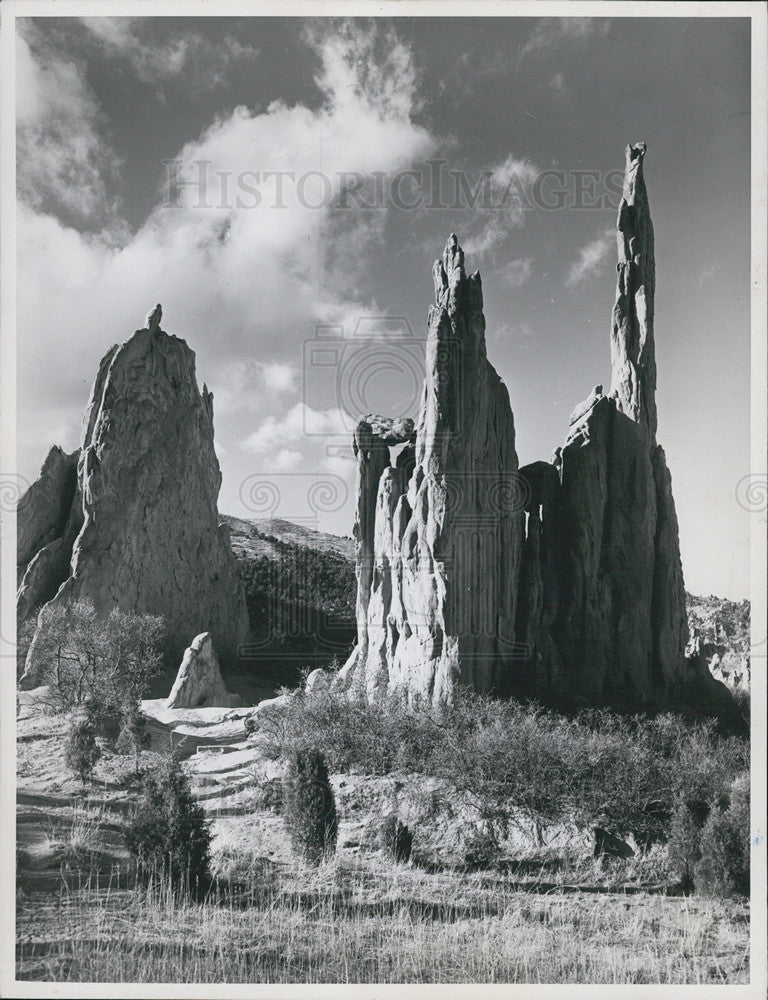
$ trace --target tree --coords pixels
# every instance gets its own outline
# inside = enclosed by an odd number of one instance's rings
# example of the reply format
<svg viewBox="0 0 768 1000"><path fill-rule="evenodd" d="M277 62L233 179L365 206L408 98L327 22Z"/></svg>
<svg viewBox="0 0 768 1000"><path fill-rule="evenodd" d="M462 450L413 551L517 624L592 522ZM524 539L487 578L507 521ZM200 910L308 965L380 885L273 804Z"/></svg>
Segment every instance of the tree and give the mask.
<svg viewBox="0 0 768 1000"><path fill-rule="evenodd" d="M132 704L125 711L122 718L122 724L116 747L118 753L125 754L134 753L135 774L139 776L140 751L150 746L151 739L146 727L146 718L136 704Z"/></svg>
<svg viewBox="0 0 768 1000"><path fill-rule="evenodd" d="M694 878L696 890L705 895L726 898L735 895L750 895L750 838L749 773L736 777L730 789L730 801L726 809L716 808L712 810L701 832L699 859L695 869Z"/></svg>
<svg viewBox="0 0 768 1000"><path fill-rule="evenodd" d="M322 754L315 750L296 750L290 756L283 791L283 812L286 825L294 851L312 864L317 864L335 851L337 836L337 818L334 795L329 781L327 767Z"/></svg>
<svg viewBox="0 0 768 1000"><path fill-rule="evenodd" d="M101 704L121 711L138 702L144 693L149 679L160 670L162 659L159 649L164 630L163 619L158 616L123 612L116 608L106 616L98 615L91 601L81 600L68 605L49 605L43 610L37 640L37 652L43 667L43 681L50 684L59 707L64 710L83 705L89 698L97 698Z"/></svg>
<svg viewBox="0 0 768 1000"><path fill-rule="evenodd" d="M210 879L210 850L211 834L202 808L195 800L187 778L176 755L170 753L159 775L144 775L139 801L128 818L125 835L128 850L136 862L140 875L146 878L168 878L175 889L193 892L206 889Z"/></svg>
<svg viewBox="0 0 768 1000"><path fill-rule="evenodd" d="M92 720L85 714L76 717L72 722L66 739L65 750L65 759L68 766L80 779L83 784L90 780L95 764L101 755L101 751L96 741L96 730Z"/></svg>

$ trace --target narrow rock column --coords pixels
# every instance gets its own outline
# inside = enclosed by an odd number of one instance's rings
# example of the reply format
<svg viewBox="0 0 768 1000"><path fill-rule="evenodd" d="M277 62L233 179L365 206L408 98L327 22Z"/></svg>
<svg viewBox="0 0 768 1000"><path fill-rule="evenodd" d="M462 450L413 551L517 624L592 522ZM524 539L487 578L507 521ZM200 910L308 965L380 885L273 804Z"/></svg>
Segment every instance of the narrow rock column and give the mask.
<svg viewBox="0 0 768 1000"><path fill-rule="evenodd" d="M626 164L622 198L617 222L618 274L616 300L614 305L611 341L612 378L610 395L615 397L619 411L647 429L651 439L655 439L657 424L655 395L656 387L656 369L654 331L655 267L654 235L643 172L646 144L642 142L626 146Z"/></svg>

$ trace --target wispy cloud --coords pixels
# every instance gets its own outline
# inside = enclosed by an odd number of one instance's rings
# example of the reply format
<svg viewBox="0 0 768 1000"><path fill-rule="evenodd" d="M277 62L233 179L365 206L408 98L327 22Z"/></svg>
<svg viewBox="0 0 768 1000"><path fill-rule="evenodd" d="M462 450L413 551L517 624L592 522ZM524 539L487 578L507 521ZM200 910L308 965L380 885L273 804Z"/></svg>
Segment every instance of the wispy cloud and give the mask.
<svg viewBox="0 0 768 1000"><path fill-rule="evenodd" d="M504 283L513 287L519 287L525 284L531 277L533 265L533 259L529 257L510 260L504 267L500 269L499 274Z"/></svg>
<svg viewBox="0 0 768 1000"><path fill-rule="evenodd" d="M611 228L606 230L579 250L578 258L571 266L566 281L567 286L573 287L587 281L597 274L605 263L615 251L616 243L616 237L615 230Z"/></svg>
<svg viewBox="0 0 768 1000"><path fill-rule="evenodd" d="M524 225L528 212L535 206L530 190L541 169L530 160L511 154L490 169L489 185L490 203L501 207L491 211L487 210L481 213L473 213L474 219L480 218L480 225L463 241L464 251L481 258L491 256L500 247L513 231Z"/></svg>
<svg viewBox="0 0 768 1000"><path fill-rule="evenodd" d="M555 48L566 43L582 43L592 35L605 35L610 27L610 20L603 18L581 18L554 17L540 19L529 36L522 44L517 55L521 59L533 53Z"/></svg>
<svg viewBox="0 0 768 1000"><path fill-rule="evenodd" d="M177 76L190 69L189 80L197 85L214 86L222 81L232 64L242 61L251 61L259 57L258 49L244 45L231 35L211 40L193 31L183 30L171 40L158 39L156 25L152 18L124 17L86 17L81 19L91 36L112 59L121 59L128 63L137 77L145 83L157 83Z"/></svg>
<svg viewBox="0 0 768 1000"><path fill-rule="evenodd" d="M550 81L550 88L557 96L561 97L568 93L568 89L565 84L564 79L564 75L561 71L554 75Z"/></svg>
<svg viewBox="0 0 768 1000"><path fill-rule="evenodd" d="M316 410L302 402L292 407L283 417L267 416L260 424L241 444L243 450L256 455L268 455L291 445L295 448L302 443L315 443L317 436L329 436L344 435L348 434L348 422L340 409Z"/></svg>
<svg viewBox="0 0 768 1000"><path fill-rule="evenodd" d="M85 81L85 67L68 60L62 43L57 51L34 54L27 45L27 78L35 85L20 92L27 105L20 119L34 123L38 136L67 150L70 137L82 136L63 168L57 166L55 145L46 150L46 171L38 168L33 142L19 161L19 175L29 186L18 214L20 376L25 394L24 448L37 448L53 423L49 388L35 376L42 368L58 371L58 407L66 400L71 429L66 441L75 440L84 404L82 373L92 372L108 346L129 336L153 302L163 302L166 329L188 340L198 355L198 370L214 393L216 412L227 416L218 426L219 442L228 447L222 465L236 466L243 453L222 436L227 425L245 439L252 416L280 411L298 386L298 373L291 369L317 324L339 324L350 331L361 317L380 313L367 286L349 280L350 245L360 274L379 245L385 213L345 211L334 221L329 208L309 208L298 196L296 186L286 185L285 209L275 210L267 194L258 206L238 207L211 199L215 207L200 209L197 190L184 187L177 206L157 205L145 223L116 247L53 206L51 191L91 215L107 200L109 189L102 167L109 164L108 146L102 140L100 110ZM257 111L239 106L177 152L182 177L195 177L194 162L209 161L211 179L220 171L235 179L259 150L258 170L301 174L321 170L334 186L344 170L366 175L399 171L433 154L438 141L426 127L414 121L415 72L408 68L409 51L376 26L342 35L337 26L312 33L320 90L310 104L277 102ZM268 451L280 463L295 461L278 451L301 452L289 434ZM78 338L61 337L61 316L78 316ZM64 123L51 138L40 123L54 123L57 117ZM250 442L253 448L266 439L269 425ZM319 409L335 405L332 399L315 402ZM256 342L261 364L251 363Z"/></svg>

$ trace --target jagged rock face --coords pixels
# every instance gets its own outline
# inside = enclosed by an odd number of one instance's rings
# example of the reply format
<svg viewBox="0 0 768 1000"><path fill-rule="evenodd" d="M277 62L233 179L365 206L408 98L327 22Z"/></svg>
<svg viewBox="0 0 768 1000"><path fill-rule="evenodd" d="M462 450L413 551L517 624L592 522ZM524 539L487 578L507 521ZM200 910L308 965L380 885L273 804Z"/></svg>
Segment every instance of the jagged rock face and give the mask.
<svg viewBox="0 0 768 1000"><path fill-rule="evenodd" d="M22 622L31 616L34 610L52 599L68 575L71 555L71 545L67 545L62 537L55 539L40 549L27 566L17 593L17 621Z"/></svg>
<svg viewBox="0 0 768 1000"><path fill-rule="evenodd" d="M565 693L577 701L603 700L634 705L660 703L680 697L684 671L687 624L676 515L664 453L656 443L654 312L655 272L653 232L643 174L644 143L628 147L623 195L618 216L618 275L611 336L612 382L609 397L598 387L574 413L560 460L561 487L554 522L560 579L558 616L553 629L565 664Z"/></svg>
<svg viewBox="0 0 768 1000"><path fill-rule="evenodd" d="M190 646L186 649L175 681L166 703L167 708L231 707L235 707L240 701L239 697L230 694L227 690L222 677L218 660L210 633L206 632L195 637Z"/></svg>
<svg viewBox="0 0 768 1000"><path fill-rule="evenodd" d="M63 538L74 534L69 573L54 599L58 604L87 597L99 613L118 608L165 617L169 655L177 656L202 629L210 632L223 658L233 659L248 627L244 596L225 526L219 524L216 502L222 478L214 449L212 394L196 385L194 354L185 342L160 330L142 329L122 345L113 347L101 362L84 420L77 472L77 490ZM24 676L30 681L36 670L36 644L33 640ZM46 624L43 607L37 631Z"/></svg>
<svg viewBox="0 0 768 1000"><path fill-rule="evenodd" d="M458 683L485 692L499 685L514 656L514 622L523 519L512 413L506 389L486 357L480 274L465 275L463 253L452 236L434 270L436 303L429 315L425 386L413 445L407 443L392 466L389 445L407 439L405 426L393 443L390 424L380 418L363 418L356 431L358 502L355 531L358 547L358 644L337 682L363 684L369 696L395 687L436 701L450 699Z"/></svg>
<svg viewBox="0 0 768 1000"><path fill-rule="evenodd" d="M58 446L53 446L46 457L37 480L30 486L17 505L17 564L21 573L40 550L63 534L75 492L77 476L77 452L68 455Z"/></svg>
<svg viewBox="0 0 768 1000"><path fill-rule="evenodd" d="M655 398L656 377L654 326L655 272L654 234L643 173L643 161L647 146L643 142L627 146L623 192L617 224L618 274L616 300L614 305L611 344L612 378L610 395L615 399L618 410L635 422L645 426L653 439L658 429Z"/></svg>
<svg viewBox="0 0 768 1000"><path fill-rule="evenodd" d="M732 691L749 691L751 686L750 627L750 606L748 601L737 602L711 597L696 597L687 594L687 604L690 638L685 655L701 669L705 669Z"/></svg>
<svg viewBox="0 0 768 1000"><path fill-rule="evenodd" d="M620 412L613 398L601 396L571 427L562 453L561 488L555 519L556 546L559 554L560 598L555 630L566 667L566 693L587 704L598 691L600 700L638 702L654 694L654 650L653 594L656 559L656 490L652 461L652 444L645 429ZM676 624L685 634L685 613ZM666 666L674 673L673 663Z"/></svg>
<svg viewBox="0 0 768 1000"><path fill-rule="evenodd" d="M22 623L38 608L52 599L68 575L73 545L83 522L81 497L77 477L79 450L67 455L57 446L53 446L42 467L40 476L19 501L17 509L17 570L19 581L17 596L17 620Z"/></svg>

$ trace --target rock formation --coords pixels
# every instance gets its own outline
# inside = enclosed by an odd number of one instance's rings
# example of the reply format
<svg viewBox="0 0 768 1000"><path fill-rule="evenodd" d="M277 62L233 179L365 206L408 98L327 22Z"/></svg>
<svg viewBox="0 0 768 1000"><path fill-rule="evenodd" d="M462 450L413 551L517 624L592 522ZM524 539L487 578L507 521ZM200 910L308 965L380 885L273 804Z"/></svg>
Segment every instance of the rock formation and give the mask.
<svg viewBox="0 0 768 1000"><path fill-rule="evenodd" d="M564 446L557 451L553 466L558 480L541 505L541 520L530 513L526 548L533 566L521 577L519 601L529 614L525 625L531 651L522 671L524 677L533 676L535 693L577 704L609 703L629 707L655 708L693 701L711 706L723 695L685 655L688 632L676 513L664 451L656 440L656 374L654 328L655 259L653 231L643 173L644 143L627 146L624 185L618 216L618 275L611 336L612 382L608 396L599 385L572 413Z"/></svg>
<svg viewBox="0 0 768 1000"><path fill-rule="evenodd" d="M77 452L67 455L59 446L53 446L45 459L38 478L20 499L17 508L17 565L22 572L41 549L63 535L75 492L77 477Z"/></svg>
<svg viewBox="0 0 768 1000"><path fill-rule="evenodd" d="M735 692L749 692L751 687L751 666L750 605L749 601L736 602L716 597L698 597L688 594L687 599L688 621L690 638L686 651L687 657Z"/></svg>
<svg viewBox="0 0 768 1000"><path fill-rule="evenodd" d="M241 703L240 697L228 693L221 675L219 661L215 651L210 632L205 632L196 636L185 652L175 681L166 703L166 708L235 707Z"/></svg>
<svg viewBox="0 0 768 1000"><path fill-rule="evenodd" d="M551 463L536 462L518 471L512 413L505 387L486 358L480 276L465 276L462 252L453 235L434 271L436 304L430 311L424 392L415 435L393 434L394 421L368 415L358 424L353 442L357 461L357 646L335 683L363 687L369 694L398 687L437 700L449 698L458 683L477 690L526 694L573 705L603 703L635 708L691 704L710 710L722 703L724 689L685 654L688 633L676 514L664 452L656 440L654 312L655 272L653 231L643 173L644 143L627 146L624 186L618 217L618 278L611 333L612 383L607 396L600 385L573 411L565 441ZM389 447L406 442L393 466Z"/></svg>
<svg viewBox="0 0 768 1000"><path fill-rule="evenodd" d="M22 582L19 611L29 611L41 596L61 603L88 597L100 613L115 608L164 616L170 656L177 657L201 629L209 631L223 658L233 659L249 628L244 598L226 527L218 523L217 499L222 477L214 450L212 396L204 385L201 394L195 378L195 355L182 339L145 327L121 345L112 347L102 360L84 418L75 487L72 483L71 464L52 451L42 475L19 504L25 544L18 555L31 559ZM24 682L33 684L38 667L34 639L28 656ZM24 594L25 582L42 558L49 570L43 585L32 578ZM44 541L60 530L58 551L45 550ZM45 606L39 616L38 631L45 627Z"/></svg>
<svg viewBox="0 0 768 1000"><path fill-rule="evenodd" d="M17 507L17 571L19 586L17 597L17 616L19 621L25 621L34 610L54 597L60 585L67 578L74 540L82 525L82 514L77 499L77 469L78 451L66 455L59 446L53 446L46 458L38 478L21 498Z"/></svg>
<svg viewBox="0 0 768 1000"><path fill-rule="evenodd" d="M685 672L686 614L676 515L663 450L656 443L654 316L655 273L653 232L643 174L644 143L628 147L623 194L618 217L618 277L611 338L612 386L607 396L599 385L572 413L564 446L557 452L555 469L559 482L541 510L546 546L539 545L539 566L521 579L521 604L529 608L528 634L531 639L537 693L585 704L600 702L649 707L681 698ZM538 517L529 515L527 550L535 547L529 536L542 532ZM542 579L551 598L549 606L536 599Z"/></svg>
<svg viewBox="0 0 768 1000"><path fill-rule="evenodd" d="M427 343L427 373L415 435L406 424L396 434L387 418L364 417L356 428L353 445L358 460L356 525L358 592L357 599L358 643L336 683L363 686L369 695L401 686L414 695L439 700L449 698L459 682L482 692L497 687L513 656L516 585L522 539L523 511L514 442L514 424L506 388L486 357L480 274L465 275L463 253L453 235L434 268L435 306L430 310ZM389 446L394 444L405 444L393 465Z"/></svg>

